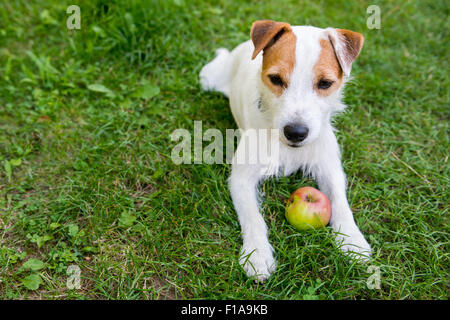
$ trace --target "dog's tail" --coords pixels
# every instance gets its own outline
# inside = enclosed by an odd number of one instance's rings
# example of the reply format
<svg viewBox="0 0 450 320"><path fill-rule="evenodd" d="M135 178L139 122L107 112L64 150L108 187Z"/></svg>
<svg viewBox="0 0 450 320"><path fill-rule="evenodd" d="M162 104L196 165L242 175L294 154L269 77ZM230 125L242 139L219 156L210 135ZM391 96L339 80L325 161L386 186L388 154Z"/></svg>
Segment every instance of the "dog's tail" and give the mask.
<svg viewBox="0 0 450 320"><path fill-rule="evenodd" d="M230 62L230 53L226 48L221 48L216 51L216 56L213 60L203 67L200 73L200 82L203 89L209 91L218 91L224 93L228 98L229 94L230 70L231 69Z"/></svg>

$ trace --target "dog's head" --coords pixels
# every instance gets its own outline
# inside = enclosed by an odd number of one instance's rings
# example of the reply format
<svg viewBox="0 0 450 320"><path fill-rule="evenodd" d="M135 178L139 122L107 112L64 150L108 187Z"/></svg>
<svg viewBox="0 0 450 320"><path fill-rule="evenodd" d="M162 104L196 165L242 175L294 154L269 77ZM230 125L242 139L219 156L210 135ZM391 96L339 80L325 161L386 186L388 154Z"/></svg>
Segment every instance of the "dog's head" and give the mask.
<svg viewBox="0 0 450 320"><path fill-rule="evenodd" d="M361 34L348 30L331 28L323 29L306 26L291 26L287 23L268 20L261 20L253 23L251 31L251 38L254 45L253 60L262 50L263 58L261 74L262 86L261 90L265 111L271 113L272 127L276 129L280 129L282 142L293 147L298 147L313 141L320 135L320 131L325 121L329 121L330 116L335 112L342 110L344 106L340 101L343 86L350 73L352 63L360 53L364 40Z"/></svg>

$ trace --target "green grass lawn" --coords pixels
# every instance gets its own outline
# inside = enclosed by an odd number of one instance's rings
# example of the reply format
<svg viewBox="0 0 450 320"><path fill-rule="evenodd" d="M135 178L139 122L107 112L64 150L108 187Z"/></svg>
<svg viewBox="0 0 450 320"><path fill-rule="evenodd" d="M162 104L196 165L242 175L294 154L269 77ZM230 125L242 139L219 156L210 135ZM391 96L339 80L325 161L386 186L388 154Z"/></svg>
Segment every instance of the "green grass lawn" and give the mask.
<svg viewBox="0 0 450 320"><path fill-rule="evenodd" d="M9 0L0 2L0 297L6 299L308 299L449 299L449 158L449 9L447 1L256 1L144 0L44 1ZM177 127L193 131L194 120L203 120L203 128L236 128L226 98L217 93L201 92L197 73L220 46L230 49L248 39L252 21L269 18L297 25L331 26L362 32L366 43L353 69L354 80L346 87L347 112L335 119L349 185L347 194L357 222L375 251L370 265L353 263L336 249L330 228L308 233L298 233L284 219L284 201L297 187L316 184L300 175L265 182L261 187L266 197L262 205L279 266L269 281L259 284L247 278L239 264L240 230L227 187L230 165L174 165L169 156L174 145L169 136ZM77 3L81 9L81 30L66 29L66 7ZM381 30L368 30L366 8L373 3L381 7ZM73 264L81 269L81 289L68 289L66 269ZM381 289L368 289L368 265L380 267Z"/></svg>

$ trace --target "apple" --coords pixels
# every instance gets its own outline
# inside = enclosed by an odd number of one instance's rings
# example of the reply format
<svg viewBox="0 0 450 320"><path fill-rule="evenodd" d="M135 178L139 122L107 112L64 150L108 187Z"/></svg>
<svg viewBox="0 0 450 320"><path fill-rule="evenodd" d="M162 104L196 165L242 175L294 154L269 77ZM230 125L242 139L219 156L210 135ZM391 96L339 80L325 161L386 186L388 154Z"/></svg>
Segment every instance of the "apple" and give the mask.
<svg viewBox="0 0 450 320"><path fill-rule="evenodd" d="M297 229L301 231L325 227L329 222L331 215L331 205L329 199L320 191L312 187L302 187L293 192L287 203L286 208L285 216L288 222Z"/></svg>

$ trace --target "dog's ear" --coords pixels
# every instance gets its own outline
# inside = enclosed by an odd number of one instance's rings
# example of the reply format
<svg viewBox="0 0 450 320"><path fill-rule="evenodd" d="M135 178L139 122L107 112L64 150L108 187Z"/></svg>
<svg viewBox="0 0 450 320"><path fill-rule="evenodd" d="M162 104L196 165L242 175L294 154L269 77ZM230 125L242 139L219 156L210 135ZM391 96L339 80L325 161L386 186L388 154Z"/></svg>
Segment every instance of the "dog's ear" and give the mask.
<svg viewBox="0 0 450 320"><path fill-rule="evenodd" d="M252 23L251 34L251 38L254 45L254 51L252 57L252 61L257 56L259 52L267 48L275 43L281 36L285 32L292 31L290 24L282 22L278 22L270 20L259 20Z"/></svg>
<svg viewBox="0 0 450 320"><path fill-rule="evenodd" d="M352 64L359 54L362 48L364 42L364 38L362 34L348 30L344 29L327 28L329 40L333 46L337 58L343 72L347 76L349 75L351 70Z"/></svg>

